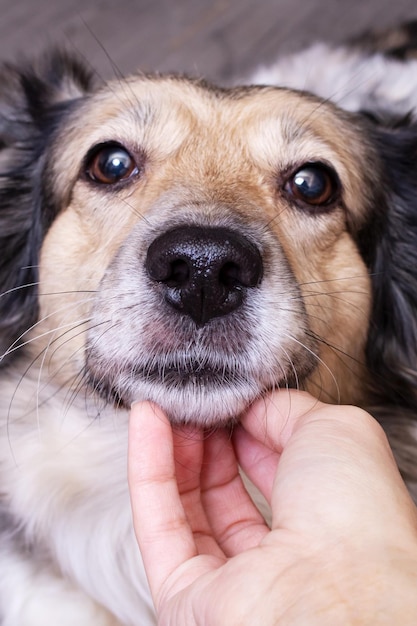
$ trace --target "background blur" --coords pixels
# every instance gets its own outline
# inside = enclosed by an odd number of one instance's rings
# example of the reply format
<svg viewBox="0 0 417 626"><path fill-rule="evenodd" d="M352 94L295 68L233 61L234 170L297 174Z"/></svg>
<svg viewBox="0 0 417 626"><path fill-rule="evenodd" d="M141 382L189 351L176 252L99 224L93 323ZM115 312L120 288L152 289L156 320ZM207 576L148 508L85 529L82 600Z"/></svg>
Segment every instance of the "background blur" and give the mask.
<svg viewBox="0 0 417 626"><path fill-rule="evenodd" d="M205 77L222 83L248 75L257 65L271 62L278 54L296 50L318 39L323 39L337 42L370 28L383 28L408 19L417 18L417 0L146 0L0 0L0 60L16 59L21 55L32 56L50 45L59 44L84 56L101 77L110 78L116 69L125 74L139 68L146 71L178 71Z"/></svg>

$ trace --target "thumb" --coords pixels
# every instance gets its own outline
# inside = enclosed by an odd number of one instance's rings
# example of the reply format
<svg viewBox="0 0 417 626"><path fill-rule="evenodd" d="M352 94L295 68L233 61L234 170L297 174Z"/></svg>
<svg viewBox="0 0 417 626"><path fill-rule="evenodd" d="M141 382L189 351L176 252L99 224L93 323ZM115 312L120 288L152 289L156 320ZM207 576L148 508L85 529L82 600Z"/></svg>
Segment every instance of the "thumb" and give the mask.
<svg viewBox="0 0 417 626"><path fill-rule="evenodd" d="M254 404L242 419L242 426L236 440L237 453L243 469L271 503L273 514L273 527L283 527L311 535L348 532L352 525L360 524L364 533L375 534L374 523L366 530L364 520L374 520L376 515L389 513L388 520L395 527L399 517L406 515L414 532L416 520L415 508L399 473L385 434L379 424L366 412L356 407L325 405L306 393L293 390L281 390ZM267 459L275 458L276 474L265 489L262 484L265 474L261 464L253 461L263 455Z"/></svg>

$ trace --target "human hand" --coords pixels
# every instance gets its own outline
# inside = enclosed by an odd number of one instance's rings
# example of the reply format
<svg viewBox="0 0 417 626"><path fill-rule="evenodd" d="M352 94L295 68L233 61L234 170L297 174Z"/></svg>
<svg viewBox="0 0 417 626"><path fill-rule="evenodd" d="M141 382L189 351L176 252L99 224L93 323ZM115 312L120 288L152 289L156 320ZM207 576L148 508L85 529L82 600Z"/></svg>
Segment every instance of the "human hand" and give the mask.
<svg viewBox="0 0 417 626"><path fill-rule="evenodd" d="M232 626L236 625L331 626L357 624L415 626L417 618L417 513L397 469L383 431L369 415L357 408L324 405L305 393L280 391L257 403L244 416L232 439L221 429L209 435L195 429L172 429L161 409L144 402L133 407L130 422L129 477L136 532L161 626ZM238 463L271 504L272 522L270 530L251 501L239 476Z"/></svg>

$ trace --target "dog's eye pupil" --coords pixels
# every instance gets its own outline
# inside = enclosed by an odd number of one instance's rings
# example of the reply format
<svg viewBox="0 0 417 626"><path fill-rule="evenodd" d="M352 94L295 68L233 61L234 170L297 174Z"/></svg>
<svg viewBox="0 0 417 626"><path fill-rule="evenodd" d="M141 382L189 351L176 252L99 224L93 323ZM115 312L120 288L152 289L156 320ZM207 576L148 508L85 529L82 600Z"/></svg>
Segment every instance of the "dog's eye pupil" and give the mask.
<svg viewBox="0 0 417 626"><path fill-rule="evenodd" d="M318 206L325 206L334 200L339 187L337 176L331 169L323 164L315 163L305 165L294 173L286 184L285 189L292 197L309 205Z"/></svg>
<svg viewBox="0 0 417 626"><path fill-rule="evenodd" d="M126 180L139 171L135 161L128 151L121 146L114 144L110 145L104 145L96 149L87 163L86 173L88 177L96 182L108 185L112 185L120 181Z"/></svg>

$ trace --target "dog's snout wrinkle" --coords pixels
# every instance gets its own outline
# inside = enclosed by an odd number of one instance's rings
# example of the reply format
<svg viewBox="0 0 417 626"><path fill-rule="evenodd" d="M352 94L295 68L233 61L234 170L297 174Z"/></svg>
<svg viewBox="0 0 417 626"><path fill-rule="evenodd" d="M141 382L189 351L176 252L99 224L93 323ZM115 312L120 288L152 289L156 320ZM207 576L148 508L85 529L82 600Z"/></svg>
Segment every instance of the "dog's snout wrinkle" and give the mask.
<svg viewBox="0 0 417 626"><path fill-rule="evenodd" d="M247 290L258 286L262 280L263 266L261 254L257 246L241 233L227 228L215 227L185 226L170 230L157 237L149 247L146 260L146 268L150 278L164 287L165 300L174 308L191 317L198 326L203 326L213 318L226 315L239 308L243 302Z"/></svg>

